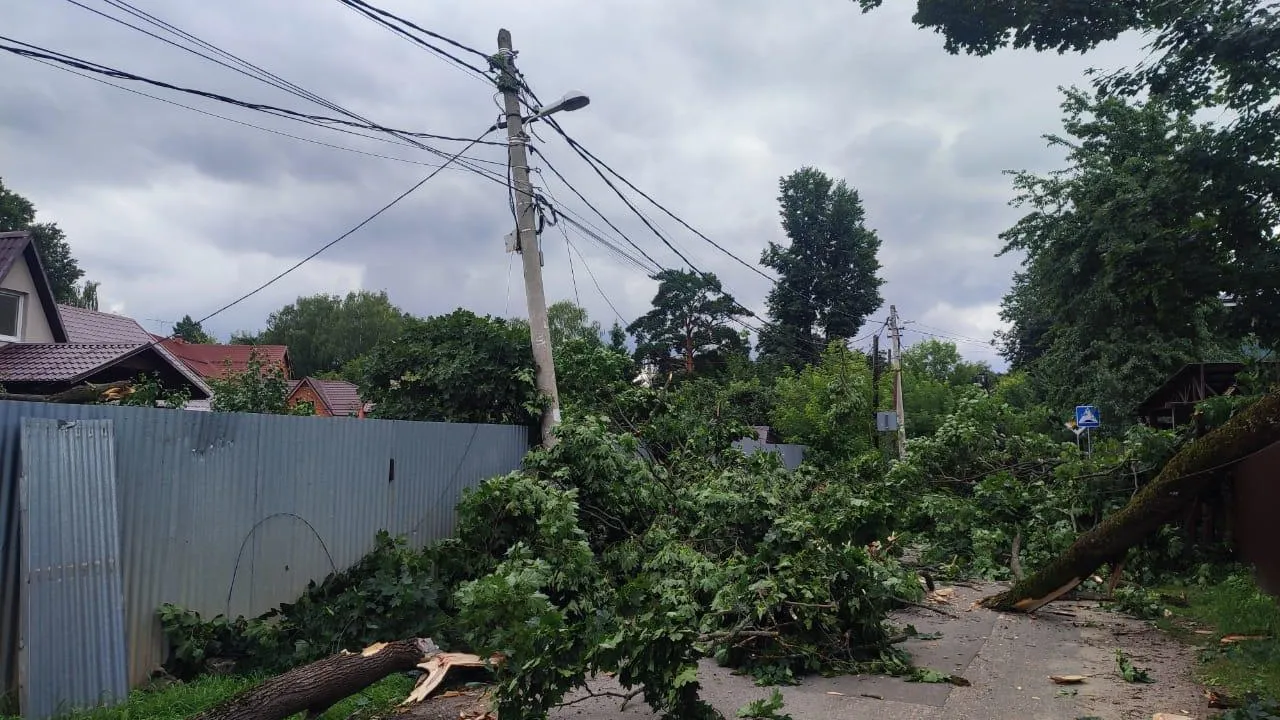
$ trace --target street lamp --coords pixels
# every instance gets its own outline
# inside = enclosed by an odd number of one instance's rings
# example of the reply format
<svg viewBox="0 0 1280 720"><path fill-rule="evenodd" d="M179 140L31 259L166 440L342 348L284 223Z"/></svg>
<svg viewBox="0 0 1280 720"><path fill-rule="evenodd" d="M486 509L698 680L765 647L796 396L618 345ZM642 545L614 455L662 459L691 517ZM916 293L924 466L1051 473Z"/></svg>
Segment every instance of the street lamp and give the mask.
<svg viewBox="0 0 1280 720"><path fill-rule="evenodd" d="M559 112L572 112L587 106L590 102L590 97L579 91L571 90L558 100L550 105L540 109L533 114L522 118L522 124L532 123ZM495 125L491 127L490 131L507 127L506 118L502 118Z"/></svg>

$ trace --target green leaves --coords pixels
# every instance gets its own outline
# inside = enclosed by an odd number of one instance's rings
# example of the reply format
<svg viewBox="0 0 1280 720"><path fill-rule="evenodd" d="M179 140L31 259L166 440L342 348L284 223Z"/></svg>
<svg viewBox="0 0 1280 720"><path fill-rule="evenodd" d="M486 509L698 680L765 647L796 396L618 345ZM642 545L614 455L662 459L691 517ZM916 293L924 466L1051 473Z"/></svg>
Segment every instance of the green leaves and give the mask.
<svg viewBox="0 0 1280 720"><path fill-rule="evenodd" d="M787 247L771 242L762 255L761 262L781 276L767 297L770 318L775 324L762 330L760 341L761 354L797 369L808 363L816 363L827 342L853 337L869 315L881 306L878 252L881 241L873 230L864 227L865 213L857 191L811 167L805 167L780 180L780 212L782 227L791 243Z"/></svg>
<svg viewBox="0 0 1280 720"><path fill-rule="evenodd" d="M375 346L361 362L362 378L359 384L366 399L375 403L374 415L382 418L427 421L527 424L533 419L525 406L537 398L527 370L533 367L528 335L506 321L460 309L444 316L406 320L402 333Z"/></svg>
<svg viewBox="0 0 1280 720"><path fill-rule="evenodd" d="M310 416L314 414L314 406L304 401L291 406L287 402L290 392L290 383L283 368L274 364L265 364L255 348L251 353L244 371L232 372L228 361L228 372L221 378L212 378L207 382L214 393L211 409L216 412L234 412Z"/></svg>

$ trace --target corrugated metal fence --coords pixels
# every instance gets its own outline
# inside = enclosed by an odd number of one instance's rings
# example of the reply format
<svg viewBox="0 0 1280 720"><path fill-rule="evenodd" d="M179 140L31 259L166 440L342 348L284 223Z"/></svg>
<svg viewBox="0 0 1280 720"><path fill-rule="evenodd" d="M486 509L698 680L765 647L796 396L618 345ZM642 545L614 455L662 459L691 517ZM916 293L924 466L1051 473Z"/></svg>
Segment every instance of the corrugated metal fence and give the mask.
<svg viewBox="0 0 1280 720"><path fill-rule="evenodd" d="M165 658L156 612L159 605L171 602L207 615L256 615L299 596L309 581L353 564L370 549L377 530L384 529L419 546L453 532L454 506L464 488L517 468L528 446L524 427L189 412L126 407L58 405L0 401L0 648L0 693L14 689L20 616L18 591L21 587L19 510L20 436L23 418L110 419L113 427L120 553L125 605L125 629L129 682L140 684ZM81 664L103 661L66 647L64 672L75 674ZM44 537L61 536L67 528L43 524L25 529Z"/></svg>

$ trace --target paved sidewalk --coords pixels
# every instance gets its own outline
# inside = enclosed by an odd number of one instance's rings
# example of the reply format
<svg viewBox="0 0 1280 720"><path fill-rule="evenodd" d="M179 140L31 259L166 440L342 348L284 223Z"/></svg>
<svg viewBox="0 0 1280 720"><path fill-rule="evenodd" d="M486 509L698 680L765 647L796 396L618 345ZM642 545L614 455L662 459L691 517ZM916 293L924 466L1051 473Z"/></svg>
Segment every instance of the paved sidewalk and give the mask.
<svg viewBox="0 0 1280 720"><path fill-rule="evenodd" d="M964 677L971 685L912 683L884 676L807 677L801 685L781 688L786 704L783 711L797 720L825 720L874 717L878 720L1112 720L1149 719L1158 712L1208 718L1207 704L1191 676L1194 660L1193 651L1140 622L1102 611L1093 603L1055 603L1035 616L1005 615L971 607L975 599L1000 588L990 586L977 589L957 587L950 603L943 606L954 618L916 608L899 614L896 621L913 624L921 633L942 633L938 640L911 640L904 644L917 665ZM706 661L700 672L704 696L730 719L750 700L768 697L771 691ZM657 717L638 698L623 712L616 698L588 698L551 714L558 720L596 720ZM467 703L463 697L429 701L409 715L420 720L456 720ZM1117 673L1115 650L1122 649L1137 666L1151 670L1153 684L1126 684ZM1050 675L1087 675L1082 684L1061 687L1048 680ZM612 681L601 679L590 684L593 692L621 691Z"/></svg>

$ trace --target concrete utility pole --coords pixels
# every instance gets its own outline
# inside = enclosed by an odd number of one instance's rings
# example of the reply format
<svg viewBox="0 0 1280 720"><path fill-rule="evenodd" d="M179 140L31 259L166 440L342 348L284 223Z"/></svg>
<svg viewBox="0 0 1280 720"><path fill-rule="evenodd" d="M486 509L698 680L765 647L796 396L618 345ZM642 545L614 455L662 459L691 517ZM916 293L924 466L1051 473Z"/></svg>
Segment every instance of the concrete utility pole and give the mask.
<svg viewBox="0 0 1280 720"><path fill-rule="evenodd" d="M904 458L906 438L901 359L901 329L895 305L891 305L889 321L889 325L892 341L892 351L891 360L894 377L894 402L898 421L897 438L897 443L899 458Z"/></svg>
<svg viewBox="0 0 1280 720"><path fill-rule="evenodd" d="M509 141L509 161L516 197L517 219L516 236L523 263L523 272L536 377L536 385L545 402L541 425L542 446L550 449L555 443L553 428L560 422L560 406L550 338L547 309L542 276L542 257L536 227L535 205L530 181L527 149L528 137L523 130L523 122L511 35L507 29L501 29L498 35L499 55L505 67L498 83L504 98L504 111Z"/></svg>
<svg viewBox="0 0 1280 720"><path fill-rule="evenodd" d="M873 335L872 356L873 386L873 417L877 417L880 410L880 381L881 373L879 353L879 332ZM875 447L880 450L881 444L880 432L878 429L874 436Z"/></svg>

